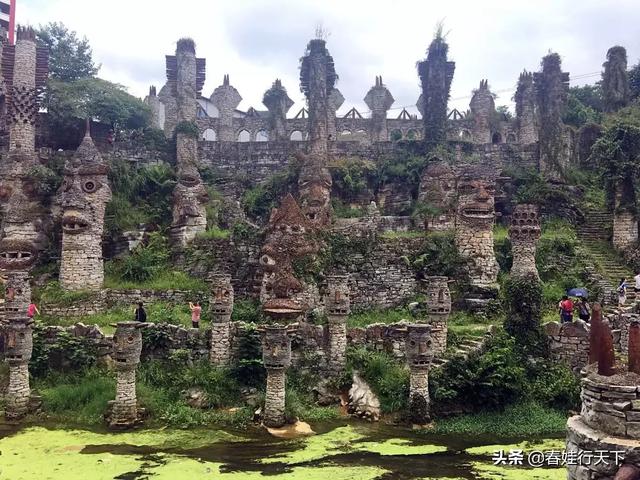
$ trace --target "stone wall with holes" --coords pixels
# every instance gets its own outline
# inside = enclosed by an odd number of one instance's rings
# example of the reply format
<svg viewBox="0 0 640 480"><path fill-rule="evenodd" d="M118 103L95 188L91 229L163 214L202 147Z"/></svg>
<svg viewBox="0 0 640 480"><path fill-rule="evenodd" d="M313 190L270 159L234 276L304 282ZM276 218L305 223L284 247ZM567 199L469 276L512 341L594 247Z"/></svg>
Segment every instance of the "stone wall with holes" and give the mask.
<svg viewBox="0 0 640 480"><path fill-rule="evenodd" d="M574 372L578 372L588 364L589 352L589 325L581 320L561 324L557 322L550 322L544 325L544 330L547 336L550 347L551 358L558 362L562 362L569 366Z"/></svg>

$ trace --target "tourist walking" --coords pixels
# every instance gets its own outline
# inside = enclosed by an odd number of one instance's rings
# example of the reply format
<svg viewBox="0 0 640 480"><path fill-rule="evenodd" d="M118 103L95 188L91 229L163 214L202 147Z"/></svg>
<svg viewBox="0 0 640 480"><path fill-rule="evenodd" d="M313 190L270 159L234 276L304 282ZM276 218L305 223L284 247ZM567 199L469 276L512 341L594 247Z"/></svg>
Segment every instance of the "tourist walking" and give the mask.
<svg viewBox="0 0 640 480"><path fill-rule="evenodd" d="M621 279L617 289L618 297L618 306L620 307L624 306L624 305L626 301L626 293L627 285L625 277L621 278Z"/></svg>
<svg viewBox="0 0 640 480"><path fill-rule="evenodd" d="M202 309L198 301L194 302L196 304L189 302L189 307L191 311L191 315L192 327L198 329L200 320L201 312Z"/></svg>
<svg viewBox="0 0 640 480"><path fill-rule="evenodd" d="M586 299L582 297L578 297L576 302L576 306L578 313L579 318L587 323L590 319L590 307Z"/></svg>
<svg viewBox="0 0 640 480"><path fill-rule="evenodd" d="M140 322L146 322L147 318L147 315L145 310L143 306L143 302L138 302L137 306L134 310L134 317L135 321Z"/></svg>
<svg viewBox="0 0 640 480"><path fill-rule="evenodd" d="M566 295L564 295L558 305L559 309L561 323L573 322L573 315L574 305L571 299Z"/></svg>
<svg viewBox="0 0 640 480"><path fill-rule="evenodd" d="M40 315L40 313L35 303L30 303L27 309L27 315L31 320L36 314Z"/></svg>

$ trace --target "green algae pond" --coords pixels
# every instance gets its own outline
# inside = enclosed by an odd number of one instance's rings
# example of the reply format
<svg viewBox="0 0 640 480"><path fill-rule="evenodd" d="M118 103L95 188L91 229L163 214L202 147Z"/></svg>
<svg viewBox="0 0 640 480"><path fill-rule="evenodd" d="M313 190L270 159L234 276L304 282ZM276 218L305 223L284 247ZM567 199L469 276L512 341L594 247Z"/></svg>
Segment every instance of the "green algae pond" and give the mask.
<svg viewBox="0 0 640 480"><path fill-rule="evenodd" d="M186 480L203 479L243 479L330 480L453 479L558 480L567 478L565 467L535 468L516 466L495 466L491 456L495 450L563 450L564 438L552 438L529 440L513 439L497 442L487 439L452 436L436 436L381 424L343 422L313 426L315 435L291 439L279 439L258 428L242 431L207 429L177 430L173 429L137 430L122 433L47 426L0 427L0 480L61 480L110 479L133 480L156 479Z"/></svg>

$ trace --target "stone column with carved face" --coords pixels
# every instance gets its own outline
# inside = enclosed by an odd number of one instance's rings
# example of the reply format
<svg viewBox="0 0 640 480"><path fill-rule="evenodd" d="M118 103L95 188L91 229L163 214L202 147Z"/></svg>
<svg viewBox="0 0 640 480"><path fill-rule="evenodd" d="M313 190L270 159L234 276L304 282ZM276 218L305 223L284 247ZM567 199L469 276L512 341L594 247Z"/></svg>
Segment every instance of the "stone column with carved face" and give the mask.
<svg viewBox="0 0 640 480"><path fill-rule="evenodd" d="M441 231L453 229L455 225L456 178L456 175L451 166L443 162L434 162L427 166L422 175L419 189L418 200L425 208L424 218L425 228L429 231Z"/></svg>
<svg viewBox="0 0 640 480"><path fill-rule="evenodd" d="M472 128L473 139L474 143L483 144L491 143L491 124L492 118L495 114L495 104L493 95L490 91L487 79L481 81L478 89L474 91L470 104L470 109L472 116L473 123Z"/></svg>
<svg viewBox="0 0 640 480"><path fill-rule="evenodd" d="M341 373L344 369L346 362L347 331L346 326L347 319L350 312L350 303L348 279L349 277L345 275L332 275L327 278L327 287L326 310L328 325L328 366L330 371L337 374Z"/></svg>
<svg viewBox="0 0 640 480"><path fill-rule="evenodd" d="M451 297L448 285L448 277L440 276L427 276L423 281L425 294L427 298L426 303L426 308L427 320L431 327L431 335L433 343L433 350L435 354L443 354L447 346L448 318L451 311Z"/></svg>
<svg viewBox="0 0 640 480"><path fill-rule="evenodd" d="M275 324L265 326L262 337L263 362L267 372L265 403L263 422L265 426L273 428L281 427L286 423L285 408L285 395L286 369L290 366L291 358L291 341L285 325Z"/></svg>
<svg viewBox="0 0 640 480"><path fill-rule="evenodd" d="M214 274L211 279L212 281L212 294L210 302L210 309L212 317L212 326L211 330L209 358L211 363L215 365L228 365L230 357L230 324L234 301L234 291L231 282L231 276L224 274Z"/></svg>
<svg viewBox="0 0 640 480"><path fill-rule="evenodd" d="M199 172L195 164L178 164L178 181L173 192L172 221L170 232L171 244L178 246L185 246L195 238L197 234L206 231L207 226L206 207L209 197L207 190L201 179ZM177 140L178 148L182 146L190 151L197 152L197 141L179 133Z"/></svg>
<svg viewBox="0 0 640 480"><path fill-rule="evenodd" d="M92 140L87 126L86 134L74 157L66 162L64 170L64 181L58 193L58 203L62 211L62 254L59 279L61 287L66 290L99 290L103 287L104 273L104 265L102 253L102 241L105 209L107 204L111 199L111 191L108 180L108 165L103 160Z"/></svg>
<svg viewBox="0 0 640 480"><path fill-rule="evenodd" d="M140 417L137 404L136 385L136 369L139 363L142 349L142 340L141 329L147 325L139 322L120 322L114 325L116 330L113 337L113 350L112 354L117 377L116 384L116 401L110 402L111 410L109 418L109 427L115 429L129 428L140 422Z"/></svg>
<svg viewBox="0 0 640 480"><path fill-rule="evenodd" d="M428 374L431 362L434 354L431 333L431 326L423 324L409 324L407 328L406 351L406 356L410 371L410 394L409 411L412 422L418 424L426 424L430 419L430 400L428 386Z"/></svg>
<svg viewBox="0 0 640 480"><path fill-rule="evenodd" d="M532 274L538 279L538 273L535 260L536 250L537 243L541 233L538 206L530 204L520 204L515 207L512 214L509 229L509 235L512 246L513 262L510 275L522 277Z"/></svg>
<svg viewBox="0 0 640 480"><path fill-rule="evenodd" d="M28 365L31 358L33 346L31 319L27 318L25 310L17 314L12 311L6 314L4 329L5 333L5 358L9 366L9 381L5 398L5 417L9 420L18 420L28 413L30 399L31 395Z"/></svg>
<svg viewBox="0 0 640 480"><path fill-rule="evenodd" d="M455 241L461 255L466 261L468 274L471 286L483 291L496 291L498 287L497 282L497 277L499 269L495 256L493 245L493 227L495 215L494 207L495 183L495 175L487 169L480 166L464 166L462 170L457 184L458 202L456 220Z"/></svg>

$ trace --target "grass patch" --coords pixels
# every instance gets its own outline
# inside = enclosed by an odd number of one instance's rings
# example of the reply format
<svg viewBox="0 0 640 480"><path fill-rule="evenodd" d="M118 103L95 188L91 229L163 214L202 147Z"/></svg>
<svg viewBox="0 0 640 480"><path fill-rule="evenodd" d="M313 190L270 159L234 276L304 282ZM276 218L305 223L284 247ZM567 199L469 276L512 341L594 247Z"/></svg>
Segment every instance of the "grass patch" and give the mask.
<svg viewBox="0 0 640 480"><path fill-rule="evenodd" d="M411 321L412 316L409 310L403 308L401 309L377 310L369 310L355 313L349 316L347 321L349 327L365 327L369 325L378 323L387 324L397 323L403 320Z"/></svg>
<svg viewBox="0 0 640 480"><path fill-rule="evenodd" d="M544 435L565 433L567 416L559 410L542 406L537 403L528 402L511 405L500 412L485 412L449 418L438 421L433 429L424 431L429 433L446 434L481 435L485 434L505 437L516 436Z"/></svg>
<svg viewBox="0 0 640 480"><path fill-rule="evenodd" d="M508 237L508 229L506 226L499 224L495 224L493 229L494 241L498 242L506 240Z"/></svg>
<svg viewBox="0 0 640 480"><path fill-rule="evenodd" d="M379 238L388 239L403 239L424 238L425 236L425 232L421 231L385 231L379 235Z"/></svg>
<svg viewBox="0 0 640 480"><path fill-rule="evenodd" d="M44 288L40 289L34 289L34 299L35 299L45 304L50 304L67 306L90 299L96 295L96 293L91 291L64 291L58 281L51 281L46 284Z"/></svg>
<svg viewBox="0 0 640 480"><path fill-rule="evenodd" d="M212 226L205 231L197 234L197 238L208 239L226 239L230 238L231 234L230 230L221 229L216 226Z"/></svg>
<svg viewBox="0 0 640 480"><path fill-rule="evenodd" d="M115 273L107 271L105 275L105 287L113 289L126 290L140 289L165 291L168 290L188 290L202 292L207 291L207 285L204 280L191 276L185 272L173 270L162 270L148 280L139 282L123 279Z"/></svg>

